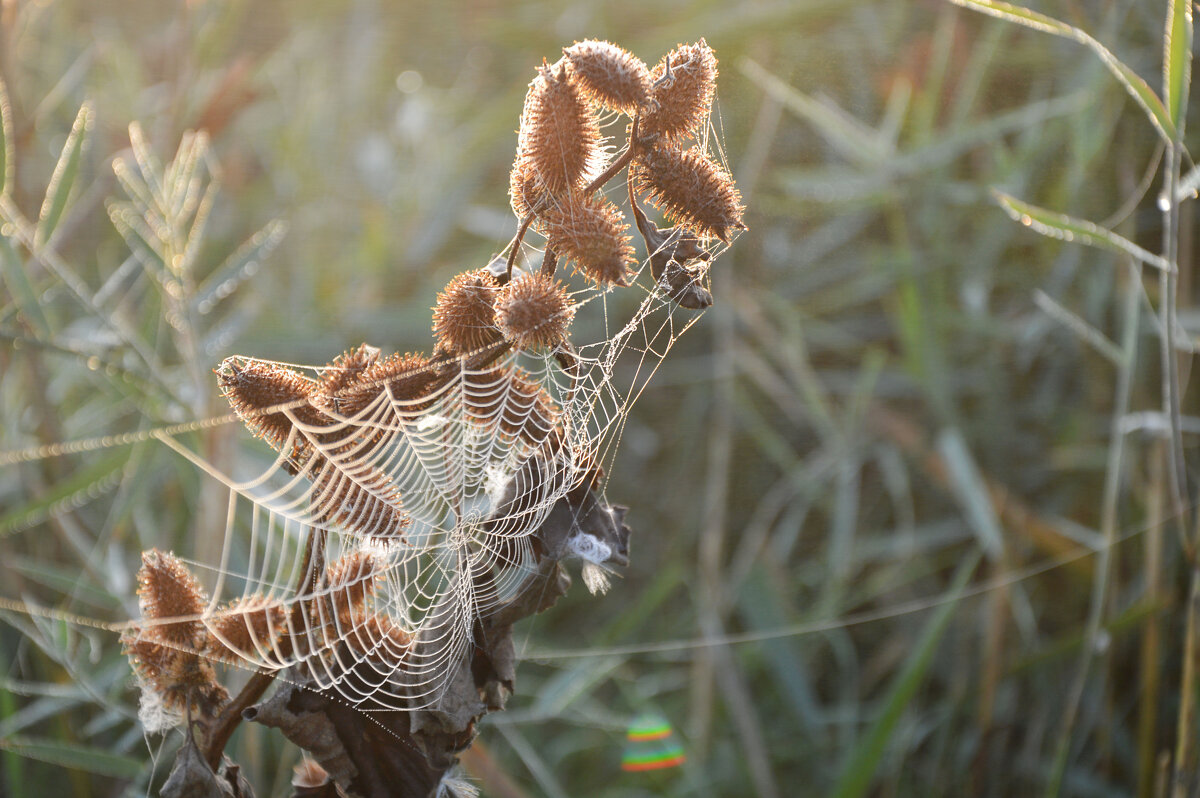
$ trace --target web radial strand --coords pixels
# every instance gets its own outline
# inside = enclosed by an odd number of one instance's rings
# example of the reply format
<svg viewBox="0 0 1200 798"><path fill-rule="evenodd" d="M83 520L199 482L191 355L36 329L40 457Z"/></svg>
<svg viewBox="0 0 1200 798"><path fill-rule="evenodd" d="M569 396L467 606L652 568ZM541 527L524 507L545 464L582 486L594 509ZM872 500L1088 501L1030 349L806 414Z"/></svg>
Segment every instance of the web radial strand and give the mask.
<svg viewBox="0 0 1200 798"><path fill-rule="evenodd" d="M388 382L373 387L351 406L285 407L291 430L274 459L260 461L254 474L219 475L230 490L227 536L205 623L219 641L207 656L269 671L298 667L320 687L365 710L411 710L435 704L472 645L476 623L516 597L537 565L531 541L553 507L596 466L609 468L630 408L675 342L698 316L675 306L642 276L634 287L611 293L589 288L573 293L572 355L565 360L548 351L510 352L476 369L470 357L438 366L428 389L416 398L399 395ZM325 369L307 369L319 382Z"/></svg>

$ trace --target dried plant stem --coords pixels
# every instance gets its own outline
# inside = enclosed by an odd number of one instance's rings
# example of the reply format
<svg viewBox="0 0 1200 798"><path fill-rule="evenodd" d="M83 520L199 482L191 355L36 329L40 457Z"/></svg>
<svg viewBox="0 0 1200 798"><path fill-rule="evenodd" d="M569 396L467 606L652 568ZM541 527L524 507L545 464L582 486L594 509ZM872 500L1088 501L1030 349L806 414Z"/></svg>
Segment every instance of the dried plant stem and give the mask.
<svg viewBox="0 0 1200 798"><path fill-rule="evenodd" d="M1110 437L1101 512L1101 532L1103 541L1095 562L1089 611L1075 677L1064 714L1051 778L1045 794L1052 796L1059 794L1069 757L1074 726L1083 697L1092 661L1096 654L1100 635L1118 531L1118 513L1124 446L1124 435L1121 424L1129 408L1136 362L1140 294L1136 287L1140 277L1136 264L1126 263L1127 278L1123 283L1124 302L1122 318L1121 356L1110 426Z"/></svg>
<svg viewBox="0 0 1200 798"><path fill-rule="evenodd" d="M218 768L226 745L243 718L244 711L257 703L276 678L278 671L256 671L243 688L212 722L204 746L204 758L215 773ZM294 592L299 596L312 591L321 572L325 537L318 529L310 529ZM293 613L299 613L305 602L298 602ZM282 644L289 644L286 638Z"/></svg>
<svg viewBox="0 0 1200 798"><path fill-rule="evenodd" d="M1155 793L1156 778L1159 773L1157 731L1159 724L1158 705L1161 685L1160 670L1161 666L1162 624L1159 613L1152 613L1147 618L1143 628L1140 655L1140 680L1138 730L1138 786L1137 795L1141 798L1151 798ZM1163 542L1162 525L1166 501L1163 463L1165 454L1159 441L1151 450L1149 458L1148 503L1146 523L1144 572L1147 586L1145 600L1152 606L1158 606L1163 600Z"/></svg>
<svg viewBox="0 0 1200 798"><path fill-rule="evenodd" d="M509 246L509 252L506 263L506 269L504 275L497 278L497 282L501 285L508 283L511 279L512 270L517 254L520 250L522 241L529 228L536 217L536 213L532 212L523 219L518 228L517 232Z"/></svg>
<svg viewBox="0 0 1200 798"><path fill-rule="evenodd" d="M1181 425L1178 366L1176 347L1176 299L1178 288L1178 253L1179 203L1177 198L1182 148L1181 142L1173 141L1167 147L1165 193L1169 200L1163 214L1163 256L1173 269L1160 272L1160 322L1163 330L1161 342L1163 409L1169 424L1169 461L1171 466L1168 478L1173 514L1185 539L1185 547L1189 554L1189 559L1195 559L1198 549L1197 540L1186 540L1186 530L1190 529L1184 498L1186 482Z"/></svg>
<svg viewBox="0 0 1200 798"><path fill-rule="evenodd" d="M1185 633L1180 690L1180 705L1177 724L1177 738L1174 762L1171 793L1172 798L1183 798L1188 795L1193 795L1196 777L1197 753L1194 737L1197 710L1195 697L1196 665L1195 653L1200 642L1197 628L1200 623L1200 567L1193 563L1186 609Z"/></svg>

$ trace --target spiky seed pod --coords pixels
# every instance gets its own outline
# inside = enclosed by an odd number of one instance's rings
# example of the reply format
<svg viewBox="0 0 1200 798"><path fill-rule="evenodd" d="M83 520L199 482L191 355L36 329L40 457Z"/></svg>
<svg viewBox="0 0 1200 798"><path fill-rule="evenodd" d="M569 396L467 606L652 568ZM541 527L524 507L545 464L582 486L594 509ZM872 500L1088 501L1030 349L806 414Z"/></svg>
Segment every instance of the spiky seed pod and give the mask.
<svg viewBox="0 0 1200 798"><path fill-rule="evenodd" d="M390 392L391 399L406 404L425 396L437 380L437 374L431 369L429 360L422 355L409 353L403 354L396 353L385 359L377 361L360 373L358 379L337 394L337 399L345 414L354 416L369 406L381 395Z"/></svg>
<svg viewBox="0 0 1200 798"><path fill-rule="evenodd" d="M293 427L293 422L288 413L305 425L318 426L332 424L331 420L309 403L300 404L273 412L266 412L268 408L302 402L312 402L318 394L318 384L285 367L268 361L251 360L239 363L237 358L228 358L217 370L219 387L234 411L253 433L265 440L276 450L282 450ZM297 444L298 449L306 448L306 444L302 441Z"/></svg>
<svg viewBox="0 0 1200 798"><path fill-rule="evenodd" d="M346 643L354 653L367 659L374 665L382 665L393 668L398 667L411 647L412 635L389 616L375 612L370 613L358 612L350 621L350 626L343 638Z"/></svg>
<svg viewBox="0 0 1200 798"><path fill-rule="evenodd" d="M601 197L576 198L549 209L544 216L545 230L549 245L558 255L591 280L601 285L625 285L631 268L635 262L631 239L627 234L629 226L620 210L611 202Z"/></svg>
<svg viewBox="0 0 1200 798"><path fill-rule="evenodd" d="M665 57L651 73L654 84L651 107L641 118L639 126L641 137L658 137L672 142L695 135L708 118L715 90L717 74L717 60L711 48L703 39L694 44L679 46Z"/></svg>
<svg viewBox="0 0 1200 798"><path fill-rule="evenodd" d="M501 291L495 305L495 320L500 332L519 349L555 346L564 340L575 313L562 284L541 273L526 273L509 282Z"/></svg>
<svg viewBox="0 0 1200 798"><path fill-rule="evenodd" d="M178 646L194 648L202 641L204 626L200 618L208 602L204 590L182 561L169 552L151 549L142 554L143 565L139 571L137 591L142 617L150 621L162 621L163 623L146 624L147 636ZM164 622L172 619L183 619L173 622Z"/></svg>
<svg viewBox="0 0 1200 798"><path fill-rule="evenodd" d="M399 538L411 521L401 511L401 498L398 490L386 473L367 463L352 461L335 463L323 457L313 457L305 474L314 481L310 501L314 519L318 524L333 523L353 534L377 538Z"/></svg>
<svg viewBox="0 0 1200 798"><path fill-rule="evenodd" d="M512 438L518 437L536 447L548 437L561 415L561 410L547 392L521 368L503 368L464 374L464 411L468 417L500 435Z"/></svg>
<svg viewBox="0 0 1200 798"><path fill-rule="evenodd" d="M488 269L479 269L457 275L438 296L433 315L433 330L440 350L456 354L463 354L478 350L502 340L502 336L495 323L494 306L499 287Z"/></svg>
<svg viewBox="0 0 1200 798"><path fill-rule="evenodd" d="M533 166L519 151L510 173L509 193L511 208L518 219L523 219L537 210L545 210L539 206L547 196L545 189L535 172ZM540 230L540 225L535 221L534 227Z"/></svg>
<svg viewBox="0 0 1200 798"><path fill-rule="evenodd" d="M380 359L380 350L365 343L354 349L345 352L327 365L322 375L320 386L321 393L328 397L333 397L355 382L362 373Z"/></svg>
<svg viewBox="0 0 1200 798"><path fill-rule="evenodd" d="M192 651L157 642L146 634L153 634L153 627L131 631L122 636L123 649L140 681L144 690L151 690L159 696L166 710L182 715L190 708L203 717L210 717L229 700L229 693L218 682L212 665Z"/></svg>
<svg viewBox="0 0 1200 798"><path fill-rule="evenodd" d="M518 141L519 158L529 165L543 187L554 196L562 196L581 186L588 175L602 167L601 139L597 117L570 79L565 63L556 68L543 64L528 91L520 122Z"/></svg>
<svg viewBox="0 0 1200 798"><path fill-rule="evenodd" d="M326 570L325 579L334 615L340 622L345 623L354 615L362 610L365 603L376 591L381 575L382 564L376 556L368 552L356 551L338 558Z"/></svg>
<svg viewBox="0 0 1200 798"><path fill-rule="evenodd" d="M585 40L564 49L575 82L588 99L605 108L632 115L648 101L652 91L650 72L645 63L624 49L607 41Z"/></svg>
<svg viewBox="0 0 1200 798"><path fill-rule="evenodd" d="M275 642L286 630L286 610L280 601L256 594L239 598L227 604L205 622L208 632L206 653L216 659L231 663L257 658L261 648L272 649Z"/></svg>
<svg viewBox="0 0 1200 798"><path fill-rule="evenodd" d="M667 147L654 147L642 153L633 163L631 176L638 191L648 194L652 202L670 218L702 236L714 236L727 243L732 229L743 229L741 197L731 176L697 147L684 150Z"/></svg>

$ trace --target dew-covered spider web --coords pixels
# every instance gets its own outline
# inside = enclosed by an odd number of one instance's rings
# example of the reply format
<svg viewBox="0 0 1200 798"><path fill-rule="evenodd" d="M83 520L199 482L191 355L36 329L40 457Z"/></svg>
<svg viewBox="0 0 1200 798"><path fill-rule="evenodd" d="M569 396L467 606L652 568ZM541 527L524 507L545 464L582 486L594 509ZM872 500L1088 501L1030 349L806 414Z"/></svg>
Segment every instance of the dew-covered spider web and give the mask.
<svg viewBox="0 0 1200 798"><path fill-rule="evenodd" d="M425 366L431 387L413 399L396 395L394 380L381 382L369 400L355 405L285 403L261 410L261 414L284 413L291 431L270 463L245 458L228 474L172 436L158 437L229 488L223 553L219 563L188 562L211 595L203 620L211 635L224 644L223 660L264 672L295 668L319 687L365 709L414 710L434 704L447 686L446 680L472 644L474 624L516 597L537 566L536 533L558 503L582 487L602 491L604 467L610 465L631 407L680 335L701 316L678 306L640 273L629 288L605 291L589 285L569 294L575 318L567 348L473 353ZM571 537L571 552L583 560L589 588L607 565L627 563L626 552L610 551L579 517L580 533ZM216 370L225 377L283 365L235 355ZM315 384L336 379L337 362L326 367L285 366ZM725 246L712 250L706 268Z"/></svg>

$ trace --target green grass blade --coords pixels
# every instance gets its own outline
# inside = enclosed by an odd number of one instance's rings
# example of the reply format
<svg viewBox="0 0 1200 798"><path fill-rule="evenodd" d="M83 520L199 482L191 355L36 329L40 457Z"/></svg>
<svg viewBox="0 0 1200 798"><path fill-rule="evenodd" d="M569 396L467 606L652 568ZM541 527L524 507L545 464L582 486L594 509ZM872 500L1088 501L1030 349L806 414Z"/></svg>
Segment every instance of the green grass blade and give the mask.
<svg viewBox="0 0 1200 798"><path fill-rule="evenodd" d="M836 798L855 798L866 794L871 786L877 767L881 764L886 749L907 706L914 696L933 660L933 656L967 584L982 556L977 552L960 565L948 593L948 600L941 604L922 632L921 636L904 666L891 685L882 710L865 736L861 738L845 763L832 794Z"/></svg>
<svg viewBox="0 0 1200 798"><path fill-rule="evenodd" d="M65 210L77 177L82 158L94 120L94 113L89 103L83 103L65 143L49 183L39 216L34 238L35 246L42 247L49 241Z"/></svg>
<svg viewBox="0 0 1200 798"><path fill-rule="evenodd" d="M1176 134L1176 126L1162 101L1146 81L1120 60L1100 42L1082 30L1056 19L1021 6L994 0L948 0L957 5L1037 30L1075 40L1091 49L1146 113L1164 140L1172 141Z"/></svg>
<svg viewBox="0 0 1200 798"><path fill-rule="evenodd" d="M253 276L266 258L282 241L288 230L286 222L277 219L269 222L249 239L206 279L193 300L193 307L200 314L207 314L222 300L232 294L241 283Z"/></svg>
<svg viewBox="0 0 1200 798"><path fill-rule="evenodd" d="M0 538L26 527L53 513L60 507L75 507L116 487L129 452L117 449L107 456L63 479L42 495L0 517Z"/></svg>
<svg viewBox="0 0 1200 798"><path fill-rule="evenodd" d="M142 770L142 762L131 757L110 753L102 749L80 744L60 742L50 739L15 736L0 739L0 749L18 754L23 757L70 769L98 775L124 779L135 778Z"/></svg>
<svg viewBox="0 0 1200 798"><path fill-rule="evenodd" d="M1088 221L1051 211L1019 200L994 188L992 193L1000 204L1012 218L1043 235L1068 241L1074 241L1095 247L1129 255L1139 261L1167 272L1175 271L1172 265L1164 258L1148 251L1119 235Z"/></svg>
<svg viewBox="0 0 1200 798"><path fill-rule="evenodd" d="M36 292L30 281L23 262L7 237L0 236L0 271L22 316L27 320L38 337L44 339L50 336L50 326L41 304L37 299Z"/></svg>
<svg viewBox="0 0 1200 798"><path fill-rule="evenodd" d="M13 171L14 167L13 146L12 111L5 84L0 80L0 195L7 195L11 192L13 185Z"/></svg>
<svg viewBox="0 0 1200 798"><path fill-rule="evenodd" d="M948 427L938 435L937 449L947 463L951 488L963 511L966 518L980 545L991 558L999 558L1003 551L1003 534L984 480L960 430Z"/></svg>
<svg viewBox="0 0 1200 798"><path fill-rule="evenodd" d="M1167 114L1177 128L1177 135L1182 135L1190 83L1193 29L1191 0L1170 0L1164 40L1164 85L1163 89Z"/></svg>

